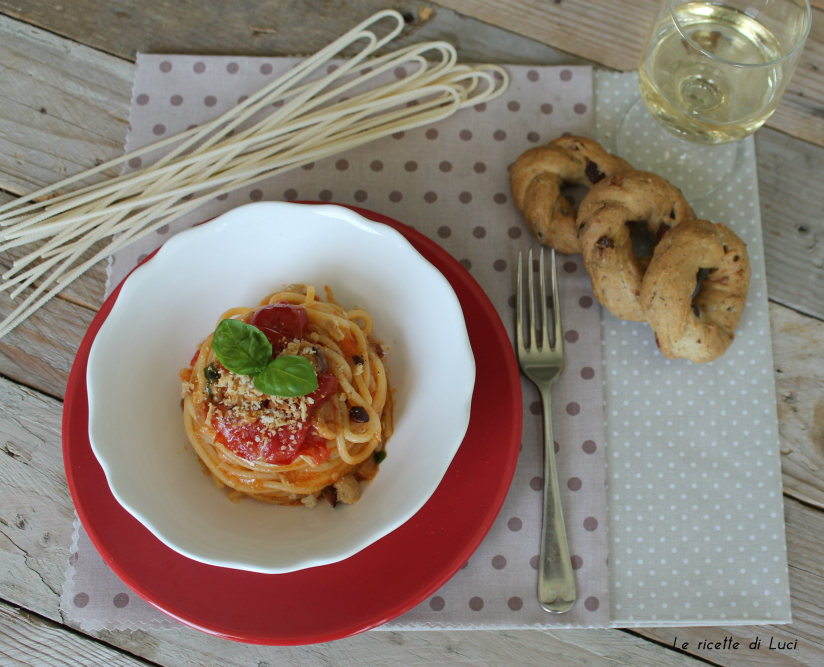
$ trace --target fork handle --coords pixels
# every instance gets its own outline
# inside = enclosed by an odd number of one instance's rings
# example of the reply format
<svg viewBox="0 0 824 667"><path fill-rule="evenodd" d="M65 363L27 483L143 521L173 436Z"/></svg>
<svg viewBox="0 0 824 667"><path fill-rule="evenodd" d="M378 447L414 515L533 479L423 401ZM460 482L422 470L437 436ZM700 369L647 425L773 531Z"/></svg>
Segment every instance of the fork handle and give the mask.
<svg viewBox="0 0 824 667"><path fill-rule="evenodd" d="M539 570L538 598L541 605L547 612L560 613L568 611L575 603L577 596L576 585L571 563L562 510L556 469L551 416L551 385L539 386L542 399L544 431L544 493L543 516Z"/></svg>

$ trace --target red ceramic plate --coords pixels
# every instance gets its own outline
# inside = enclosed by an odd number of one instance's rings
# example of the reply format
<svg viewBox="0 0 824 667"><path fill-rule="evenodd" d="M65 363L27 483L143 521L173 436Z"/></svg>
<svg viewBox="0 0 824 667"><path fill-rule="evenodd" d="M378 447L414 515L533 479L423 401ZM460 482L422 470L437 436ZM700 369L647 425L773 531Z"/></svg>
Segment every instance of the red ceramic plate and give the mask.
<svg viewBox="0 0 824 667"><path fill-rule="evenodd" d="M80 519L103 559L128 586L156 608L190 626L224 638L256 644L293 645L332 641L379 626L422 602L449 579L470 557L492 526L509 489L518 457L522 425L522 408L519 374L511 344L494 308L478 284L462 266L432 241L405 225L381 215L350 206L363 217L394 227L449 280L461 303L477 367L469 427L464 440L439 487L422 509L401 527L350 558L337 563L286 574L261 574L207 565L182 556L159 541L114 499L89 443L86 368L92 342L118 296L120 287L109 297L93 321L79 349L68 383L63 418L63 451L69 487Z"/></svg>

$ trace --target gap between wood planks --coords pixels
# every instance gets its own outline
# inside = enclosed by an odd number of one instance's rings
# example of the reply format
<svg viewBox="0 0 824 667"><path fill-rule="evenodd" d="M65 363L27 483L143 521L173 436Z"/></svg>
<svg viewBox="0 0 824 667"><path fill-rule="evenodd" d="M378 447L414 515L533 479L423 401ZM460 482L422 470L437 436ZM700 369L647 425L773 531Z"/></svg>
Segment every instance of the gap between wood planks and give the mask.
<svg viewBox="0 0 824 667"><path fill-rule="evenodd" d="M722 663L716 662L708 659L703 656L689 652L657 639L647 636L641 632L630 629L620 629L621 632L640 638L672 651L685 655L709 665L713 665L715 667L727 667Z"/></svg>
<svg viewBox="0 0 824 667"><path fill-rule="evenodd" d="M93 636L79 631L64 623L58 623L37 613L15 604L0 597L0 616L17 617L17 624L29 626L23 629L30 642L39 644L49 640L48 636L43 637L38 641L36 637L37 629L44 630L47 635L54 631L60 632L63 645L67 634L73 639L74 648L78 654L78 659L85 660L92 658L106 661L98 664L114 665L118 655L122 657L122 661L117 661L119 667L136 667L144 665L148 667L163 667L158 663L152 662ZM22 651L26 649L37 651L36 646L18 644ZM29 656L10 656L14 658ZM98 654L92 656L92 651ZM66 650L65 644L61 649Z"/></svg>

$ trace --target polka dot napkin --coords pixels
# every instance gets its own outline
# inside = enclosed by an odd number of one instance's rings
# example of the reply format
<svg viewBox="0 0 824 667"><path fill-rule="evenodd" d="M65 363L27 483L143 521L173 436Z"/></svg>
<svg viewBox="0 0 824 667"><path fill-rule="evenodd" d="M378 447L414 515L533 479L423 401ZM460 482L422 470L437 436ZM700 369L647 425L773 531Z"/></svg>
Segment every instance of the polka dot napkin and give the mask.
<svg viewBox="0 0 824 667"><path fill-rule="evenodd" d="M647 324L621 321L602 310L602 343L607 450L612 621L614 626L717 625L791 622L778 430L763 245L760 221L754 143L751 136L741 144L737 171L728 183L704 198L691 201L697 216L727 225L747 243L752 275L748 299L733 346L717 361L701 365L665 359L658 350ZM614 151L616 125L639 96L637 75L595 72L596 139ZM689 176L697 182L675 182L686 191L718 166L708 163L703 171ZM655 163L664 149L654 140L645 140L650 161ZM721 149L718 161L728 161L735 146Z"/></svg>
<svg viewBox="0 0 824 667"><path fill-rule="evenodd" d="M508 166L525 150L567 132L592 136L592 71L585 67L509 67L513 83L501 98L461 111L445 121L389 137L220 198L112 256L108 289L118 284L138 262L175 233L242 204L262 200L317 200L359 205L404 221L441 245L466 267L485 290L512 336L514 331L514 290L518 251L539 246L526 231L509 192ZM562 497L580 596L571 613L552 617L538 606L536 594L543 480L542 428L538 392L524 379L524 443L510 494L488 537L462 570L434 596L387 627L513 628L550 626L606 627L610 619L599 313L581 257L559 257L568 369L553 391L554 426ZM127 148L131 150L211 119L297 63L295 59L139 55ZM100 559L80 525L63 600L63 610L85 629L141 627L169 621L126 588ZM127 169L135 169L160 157L149 154L132 160ZM408 73L400 67L387 76L403 78Z"/></svg>

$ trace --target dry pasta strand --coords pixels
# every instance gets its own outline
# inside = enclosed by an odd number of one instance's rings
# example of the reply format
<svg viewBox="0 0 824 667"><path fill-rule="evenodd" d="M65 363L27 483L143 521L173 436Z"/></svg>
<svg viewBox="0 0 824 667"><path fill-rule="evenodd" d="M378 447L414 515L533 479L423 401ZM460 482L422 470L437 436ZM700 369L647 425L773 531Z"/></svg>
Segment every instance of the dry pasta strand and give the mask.
<svg viewBox="0 0 824 667"><path fill-rule="evenodd" d="M37 241L41 245L16 261L3 275L0 290L10 290L14 297L35 286L0 325L0 339L97 262L193 210L208 200L292 169L390 135L441 120L466 107L495 99L509 86L507 71L494 65L458 66L455 48L445 42L417 43L377 57L375 53L402 32L404 18L394 10L380 11L215 120L120 157L0 206L0 251ZM79 182L138 157L164 150L169 151L155 163L108 180L74 189ZM306 80L349 47L361 49L336 69L313 81ZM377 86L374 78L404 65L409 76ZM87 260L80 259L95 243L108 238L111 242ZM371 324L367 322L363 335L369 335ZM379 27L386 33L379 37L374 28ZM272 112L260 120L264 108Z"/></svg>

